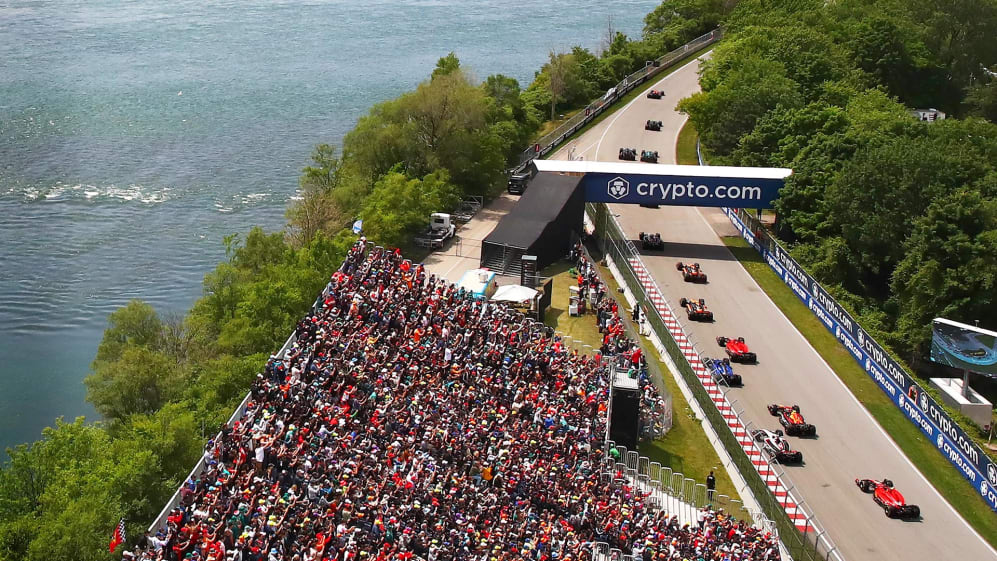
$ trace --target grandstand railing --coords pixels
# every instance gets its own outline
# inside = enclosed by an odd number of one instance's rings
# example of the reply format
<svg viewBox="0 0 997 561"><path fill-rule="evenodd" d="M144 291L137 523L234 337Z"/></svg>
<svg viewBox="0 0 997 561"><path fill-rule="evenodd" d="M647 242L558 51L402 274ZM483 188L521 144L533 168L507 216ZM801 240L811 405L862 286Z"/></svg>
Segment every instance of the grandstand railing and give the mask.
<svg viewBox="0 0 997 561"><path fill-rule="evenodd" d="M516 170L522 170L532 160L544 156L596 118L630 91L646 82L653 77L684 59L690 54L710 45L723 37L723 30L718 28L687 43L662 56L624 78L604 95L591 103L553 130L536 141L533 145L522 152Z"/></svg>
<svg viewBox="0 0 997 561"><path fill-rule="evenodd" d="M664 319L654 306L646 306L648 323L656 333L738 469L760 505L766 517L773 522L784 545L795 560L829 560L842 561L842 557L813 512L799 496L792 481L778 464L769 463L768 467L774 475L762 478L747 453L729 427L725 419L667 328ZM602 203L586 203L586 210L596 228L596 238L605 254L613 260L621 274L627 289L635 295L642 295L645 301L651 301L632 264L643 262L635 244L625 236L622 228L607 205ZM777 478L792 499L795 506L790 510L795 518L803 515L805 522L795 522L780 501L768 488L772 477ZM746 430L750 431L751 423L744 421L736 400L727 401L725 389L724 399ZM760 458L768 458L752 441L751 445ZM696 348L696 353L701 357L706 356ZM803 530L797 528L798 524L804 526Z"/></svg>
<svg viewBox="0 0 997 561"><path fill-rule="evenodd" d="M180 494L183 484L190 479L197 478L204 471L207 464L203 455L184 480L156 518L149 527L149 531L153 533L166 526L166 521L171 510L180 505ZM225 426L232 427L242 417L253 394L249 391L245 397L227 421ZM296 341L296 334L292 333L281 348L276 354L277 358L283 359L289 349L291 349ZM328 285L313 305L313 310L320 305L327 293ZM221 437L221 430L214 437L215 441L219 441Z"/></svg>
<svg viewBox="0 0 997 561"><path fill-rule="evenodd" d="M603 466L599 466L601 479L619 484L630 483L647 496L648 503L655 509L664 509L668 515L678 515L681 522L696 525L698 512L704 508L722 512L740 520L749 520L757 527L777 535L778 529L764 514L747 507L739 500L707 490L705 484L698 483L684 475L625 448L607 439ZM604 561L614 560L625 561L641 561L641 559L603 542L593 542L591 552L593 560ZM676 501L663 501L661 495L673 497ZM614 449L620 454L618 460L610 453ZM676 507L678 510L669 510L669 506Z"/></svg>

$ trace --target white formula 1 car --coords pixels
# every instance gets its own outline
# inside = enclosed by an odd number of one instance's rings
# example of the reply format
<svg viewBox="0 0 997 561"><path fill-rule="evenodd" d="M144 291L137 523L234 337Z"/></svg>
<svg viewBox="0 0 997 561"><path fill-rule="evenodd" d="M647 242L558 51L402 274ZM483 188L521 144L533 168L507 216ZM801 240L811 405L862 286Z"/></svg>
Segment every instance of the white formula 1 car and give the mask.
<svg viewBox="0 0 997 561"><path fill-rule="evenodd" d="M795 463L801 463L803 459L802 452L791 449L789 442L783 437L783 433L780 429L774 432L762 429L752 430L752 437L755 441L770 458L777 462L782 464Z"/></svg>

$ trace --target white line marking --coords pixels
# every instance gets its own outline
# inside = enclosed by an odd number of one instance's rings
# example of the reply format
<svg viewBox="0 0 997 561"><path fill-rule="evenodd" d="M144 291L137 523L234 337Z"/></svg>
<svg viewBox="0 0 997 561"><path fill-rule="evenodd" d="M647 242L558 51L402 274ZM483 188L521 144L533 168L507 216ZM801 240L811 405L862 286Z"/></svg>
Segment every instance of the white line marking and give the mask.
<svg viewBox="0 0 997 561"><path fill-rule="evenodd" d="M620 110L615 113L613 118L608 124L600 137L596 147L596 157L598 157L603 139L619 117L625 112L636 102L641 99L640 94ZM709 54L709 52L696 58L668 74L660 80L647 88L648 90L654 88L680 72L685 68L693 64L698 64L701 58ZM642 90L642 93L647 90Z"/></svg>
<svg viewBox="0 0 997 561"><path fill-rule="evenodd" d="M899 454L936 495L967 528L997 557L997 551L983 537L978 531L963 518L917 467L908 457L892 438L857 398L836 373L789 319L760 286L742 265L742 269L745 274L758 289L760 293L765 295L764 299L792 329L791 329L814 354L831 374L834 379L839 383L846 393L864 413ZM701 209L696 206L696 212L711 231L715 235L726 250L734 257L732 253L715 232L711 224L702 213ZM724 218L729 220L729 216Z"/></svg>

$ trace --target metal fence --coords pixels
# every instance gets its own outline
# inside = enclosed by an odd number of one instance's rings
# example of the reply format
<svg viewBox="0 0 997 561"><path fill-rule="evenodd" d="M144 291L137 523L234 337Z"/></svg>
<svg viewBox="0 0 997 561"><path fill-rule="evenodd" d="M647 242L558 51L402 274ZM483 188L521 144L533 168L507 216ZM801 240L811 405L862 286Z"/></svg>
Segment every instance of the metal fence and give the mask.
<svg viewBox="0 0 997 561"><path fill-rule="evenodd" d="M171 510L180 505L180 489L179 487L150 526L148 531L155 533L157 529L165 527L167 518ZM251 391L245 397L233 413L225 425L231 427L242 417L251 398ZM206 466L206 459L202 456L183 482L185 482L189 479L198 477L204 470ZM292 333L278 353L278 358L283 358L288 350L292 347L296 339L295 333ZM214 437L215 441L221 440L221 430Z"/></svg>
<svg viewBox="0 0 997 561"><path fill-rule="evenodd" d="M764 514L745 507L741 501L709 490L703 484L650 460L607 439L603 463L600 467L600 478L605 482L634 485L641 493L647 494L648 504L655 510L663 510L671 515L678 515L681 521L695 524L699 510L705 508L724 513L741 520L749 521L756 526L777 535L778 529ZM640 559L604 542L594 542L592 546L592 558L598 560L640 561ZM610 454L615 449L618 455Z"/></svg>
<svg viewBox="0 0 997 561"><path fill-rule="evenodd" d="M723 30L718 28L697 38L682 46L662 56L624 78L605 95L594 101L560 125L556 129L537 140L534 145L523 151L520 156L519 165L514 169L521 170L533 159L543 157L610 107L622 97L651 78L682 60L692 53L712 44L722 38Z"/></svg>
<svg viewBox="0 0 997 561"><path fill-rule="evenodd" d="M154 533L161 528L165 528L168 516L171 510L180 505L180 496L181 484L150 526L149 531ZM253 394L249 391L242 401L227 421L226 426L230 428L241 419ZM292 332L275 356L279 359L283 359L296 342L296 334ZM203 473L207 464L203 455L188 475L184 482L192 478L196 478ZM329 287L328 283L312 306L312 313L320 308L325 298L328 294ZM221 430L213 437L216 442L221 440Z"/></svg>
<svg viewBox="0 0 997 561"><path fill-rule="evenodd" d="M648 323L656 333L738 469L767 517L773 522L785 547L795 559L810 560L820 559L842 561L841 556L814 514L795 489L795 485L778 463L768 465L772 474L764 477L760 474L704 386L667 328L664 319L654 306L646 306ZM649 301L646 291L633 267L634 262L642 263L640 254L632 240L628 239L607 205L590 203L585 206L596 228L596 239L605 253L612 258L623 277L627 289ZM750 435L752 423L743 421L742 410L735 400L727 403ZM777 481L785 488L788 497L780 500L769 490L769 485ZM752 443L757 457L767 457ZM788 512L786 506L793 503Z"/></svg>

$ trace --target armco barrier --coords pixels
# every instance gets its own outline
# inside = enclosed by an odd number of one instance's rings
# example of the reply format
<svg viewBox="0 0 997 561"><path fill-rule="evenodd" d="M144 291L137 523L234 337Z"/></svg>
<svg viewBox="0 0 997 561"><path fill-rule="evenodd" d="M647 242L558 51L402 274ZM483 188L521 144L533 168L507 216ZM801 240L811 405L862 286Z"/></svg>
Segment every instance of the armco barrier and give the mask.
<svg viewBox="0 0 997 561"><path fill-rule="evenodd" d="M682 46L658 58L651 64L627 76L602 97L592 102L584 109L538 140L533 145L522 152L517 170L521 170L533 159L543 157L610 107L624 95L664 70L687 57L691 53L710 45L722 38L723 30L718 28L697 38Z"/></svg>
<svg viewBox="0 0 997 561"><path fill-rule="evenodd" d="M991 508L997 511L997 464L986 454L897 361L888 355L880 344L873 339L830 294L742 209L724 208L724 212L743 237L759 252L770 267L847 350L850 354L911 422L920 429L937 448L977 490Z"/></svg>
<svg viewBox="0 0 997 561"><path fill-rule="evenodd" d="M655 331L718 436L768 518L775 524L780 538L792 557L798 560L831 559L841 561L841 556L816 517L795 490L795 486L778 464L771 464L750 437L751 424L743 422L734 402L728 401L724 391L704 368L699 354L684 333L653 279L648 274L632 241L627 238L606 205L589 203L585 206L596 229L596 236L608 258L612 259L623 277L625 287L641 300L654 304L646 307L648 323Z"/></svg>

